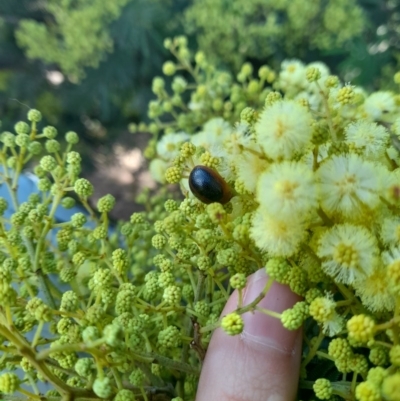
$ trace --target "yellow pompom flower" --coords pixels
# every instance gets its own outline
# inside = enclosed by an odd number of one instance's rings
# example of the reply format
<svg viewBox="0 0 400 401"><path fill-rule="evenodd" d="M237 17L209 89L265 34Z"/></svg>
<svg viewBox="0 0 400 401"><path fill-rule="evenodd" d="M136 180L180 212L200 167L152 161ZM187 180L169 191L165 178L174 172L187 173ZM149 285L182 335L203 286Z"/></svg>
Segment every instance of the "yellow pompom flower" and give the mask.
<svg viewBox="0 0 400 401"><path fill-rule="evenodd" d="M243 152L238 158L237 156L235 162L237 173L238 179L243 183L244 187L248 192L255 192L260 175L268 169L269 165L266 159L261 158L249 152ZM258 150L255 145L251 145L250 149L255 148L255 150Z"/></svg>
<svg viewBox="0 0 400 401"><path fill-rule="evenodd" d="M269 215L266 211L261 208L259 208L255 213L252 221L251 236L259 248L264 251L268 251L271 256L284 257L288 257L296 253L299 248L300 243L306 238L307 234L306 230L307 225L301 216L293 215L291 219L282 220L274 216Z"/></svg>
<svg viewBox="0 0 400 401"><path fill-rule="evenodd" d="M286 162L275 164L266 172L260 178L258 184L257 199L261 206L265 208L272 215L278 215L280 219L292 219L292 215L307 213L318 205L313 173L306 164L299 162Z"/></svg>
<svg viewBox="0 0 400 401"><path fill-rule="evenodd" d="M392 293L388 290L390 283L387 274L387 269L380 265L377 265L374 269L372 273L368 274L363 280L356 281L353 285L358 296L360 296L362 303L369 309L374 312L390 311L394 310L395 304L395 300Z"/></svg>
<svg viewBox="0 0 400 401"><path fill-rule="evenodd" d="M400 244L400 218L396 216L390 216L392 217L385 218L382 223L381 227L380 236L385 245L396 246Z"/></svg>
<svg viewBox="0 0 400 401"><path fill-rule="evenodd" d="M312 129L311 127L312 119L311 115L307 109L296 102L291 100L284 100L275 103L262 112L258 121L255 126L256 138L262 148L267 156L274 160L285 159L291 159L295 154L303 152L311 141L312 135Z"/></svg>
<svg viewBox="0 0 400 401"><path fill-rule="evenodd" d="M365 279L373 270L377 262L377 257L379 253L375 238L365 227L348 224L344 224L335 226L322 235L317 253L319 257L323 259L322 268L329 275L333 277L339 282L351 284L358 280Z"/></svg>
<svg viewBox="0 0 400 401"><path fill-rule="evenodd" d="M388 281L390 285L390 289L397 294L400 287L400 248L393 248L388 252L383 252L382 257L383 261L387 264L387 275Z"/></svg>
<svg viewBox="0 0 400 401"><path fill-rule="evenodd" d="M371 159L378 159L378 157L382 156L389 141L389 134L385 127L369 121L362 120L349 124L345 130L345 134L346 142L350 144L351 143L358 149L362 150L364 158Z"/></svg>
<svg viewBox="0 0 400 401"><path fill-rule="evenodd" d="M369 118L376 121L390 121L397 107L395 97L393 93L388 91L377 91L368 96L365 101L363 107L365 111Z"/></svg>
<svg viewBox="0 0 400 401"><path fill-rule="evenodd" d="M320 203L324 211L329 215L337 214L350 218L359 216L367 207L371 209L376 208L380 202L380 197L381 183L380 176L383 171L383 166L367 161L356 155L352 154L347 156L342 155L333 157L322 164L317 173L318 177L320 194Z"/></svg>
<svg viewBox="0 0 400 401"><path fill-rule="evenodd" d="M343 326L343 318L335 311L336 304L331 297L327 296L325 297L319 297L313 300L310 305L309 310L310 315L318 322L323 324L323 329L326 334L331 337L338 333L342 330Z"/></svg>

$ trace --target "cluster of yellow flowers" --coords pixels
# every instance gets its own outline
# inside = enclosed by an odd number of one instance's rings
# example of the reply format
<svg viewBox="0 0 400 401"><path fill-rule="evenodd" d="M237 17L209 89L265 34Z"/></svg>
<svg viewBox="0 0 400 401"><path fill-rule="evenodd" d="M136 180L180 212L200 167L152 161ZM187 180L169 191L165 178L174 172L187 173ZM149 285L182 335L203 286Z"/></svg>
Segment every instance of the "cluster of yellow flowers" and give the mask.
<svg viewBox="0 0 400 401"><path fill-rule="evenodd" d="M203 257L209 257L214 249L221 264L234 266L232 273L246 275L264 266L272 279L288 285L305 299L279 316L287 329L298 329L310 316L316 323L307 331L302 374L317 355L328 363L334 362L339 372L354 374L351 383L344 379L334 383L323 377L315 382L314 391L319 399L330 399L332 395L364 401L385 399L395 401L400 399L399 317L400 291L400 96L388 91L379 91L369 94L360 87L344 84L322 63L304 64L297 60L286 60L278 74L273 74L270 88L258 81L259 105L243 108L234 125L219 115L190 131L171 132L168 128L157 144L155 155L151 163L151 170L157 181L179 184L186 200L217 220L220 215L219 235L236 243L227 256L226 249L206 248ZM207 189L200 195L193 191L194 179L190 173L196 165L215 172L208 176L222 186L222 191L232 191L232 198L222 206L207 201ZM230 335L238 334L244 329L240 314L250 309L239 304L237 311L222 319L222 328ZM246 64L242 69L239 81L245 86L254 81L251 70ZM268 68L264 66L258 71L261 78ZM206 208L201 202L212 203Z"/></svg>

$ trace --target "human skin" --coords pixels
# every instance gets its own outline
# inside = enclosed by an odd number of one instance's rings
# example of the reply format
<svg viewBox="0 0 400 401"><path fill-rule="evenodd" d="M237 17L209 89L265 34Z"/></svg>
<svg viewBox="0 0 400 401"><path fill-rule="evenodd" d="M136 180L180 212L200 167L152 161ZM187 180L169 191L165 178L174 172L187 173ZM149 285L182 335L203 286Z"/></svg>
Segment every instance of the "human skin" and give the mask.
<svg viewBox="0 0 400 401"><path fill-rule="evenodd" d="M243 334L235 336L229 336L222 329L218 329L213 333L204 362L200 378L196 401L293 401L296 396L300 365L302 336L301 330L289 331L283 327L279 319L257 312L248 312L242 315L245 325ZM281 312L291 307L300 299L286 286L274 283L267 294L258 305L275 312ZM268 279L263 269L249 277L243 296L243 305L248 304L259 295ZM223 316L237 309L238 294L236 290L229 299L222 313Z"/></svg>

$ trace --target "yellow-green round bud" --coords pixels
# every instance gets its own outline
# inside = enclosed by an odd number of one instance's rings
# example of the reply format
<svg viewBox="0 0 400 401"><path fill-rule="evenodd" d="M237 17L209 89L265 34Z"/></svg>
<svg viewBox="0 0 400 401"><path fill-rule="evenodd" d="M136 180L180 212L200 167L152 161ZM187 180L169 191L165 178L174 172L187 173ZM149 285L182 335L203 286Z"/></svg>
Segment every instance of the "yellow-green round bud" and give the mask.
<svg viewBox="0 0 400 401"><path fill-rule="evenodd" d="M268 66L264 65L259 68L258 75L261 79L266 80L267 80L269 74L271 70L270 69Z"/></svg>
<svg viewBox="0 0 400 401"><path fill-rule="evenodd" d="M322 400L326 399L330 399L333 393L333 389L330 380L321 378L316 380L313 386L314 391L317 397Z"/></svg>
<svg viewBox="0 0 400 401"><path fill-rule="evenodd" d="M240 273L237 273L231 277L230 280L230 284L232 288L237 289L241 289L245 288L247 281L246 277L244 274Z"/></svg>
<svg viewBox="0 0 400 401"><path fill-rule="evenodd" d="M5 394L14 394L17 390L18 389L20 384L20 380L16 374L12 373L5 373L0 376L0 391Z"/></svg>
<svg viewBox="0 0 400 401"><path fill-rule="evenodd" d="M166 171L165 176L166 181L171 184L177 183L181 180L182 176L182 169L176 166L171 166L173 167L169 167Z"/></svg>
<svg viewBox="0 0 400 401"><path fill-rule="evenodd" d="M339 78L336 76L331 75L327 77L325 81L325 86L328 88L336 88L339 84Z"/></svg>
<svg viewBox="0 0 400 401"><path fill-rule="evenodd" d="M50 139L54 139L57 135L57 129L55 127L51 126L48 126L43 129L43 134L46 138Z"/></svg>
<svg viewBox="0 0 400 401"><path fill-rule="evenodd" d="M321 77L321 73L319 69L315 67L308 67L306 70L306 78L309 82L313 82L318 81Z"/></svg>
<svg viewBox="0 0 400 401"><path fill-rule="evenodd" d="M20 135L23 134L29 134L30 130L30 126L25 122L23 121L19 121L21 122L16 123L14 127L16 133Z"/></svg>
<svg viewBox="0 0 400 401"><path fill-rule="evenodd" d="M172 40L169 38L165 38L163 44L166 49L170 49L170 48L172 44Z"/></svg>
<svg viewBox="0 0 400 401"><path fill-rule="evenodd" d="M162 70L165 75L170 76L174 75L176 71L176 66L172 61L168 61L163 64Z"/></svg>
<svg viewBox="0 0 400 401"><path fill-rule="evenodd" d="M97 209L102 213L109 213L113 208L115 204L115 199L112 195L108 194L99 199L97 203Z"/></svg>
<svg viewBox="0 0 400 401"><path fill-rule="evenodd" d="M382 386L381 390L383 394L385 400L392 401L400 401L400 390L399 392L400 384L400 373L396 373L386 378L385 378L382 384Z"/></svg>
<svg viewBox="0 0 400 401"><path fill-rule="evenodd" d="M390 360L391 364L398 367L400 366L400 345L394 345L390 350L389 354Z"/></svg>
<svg viewBox="0 0 400 401"><path fill-rule="evenodd" d="M75 181L74 188L75 192L77 193L79 197L84 198L91 196L93 193L93 186L87 179L81 178Z"/></svg>
<svg viewBox="0 0 400 401"><path fill-rule="evenodd" d="M199 66L203 66L205 64L206 60L206 59L205 55L203 51L198 51L195 55L195 61Z"/></svg>
<svg viewBox="0 0 400 401"><path fill-rule="evenodd" d="M37 122L41 121L42 117L42 115L39 111L35 109L30 109L27 115L27 118L28 120L33 122Z"/></svg>
<svg viewBox="0 0 400 401"><path fill-rule="evenodd" d="M337 91L337 101L343 105L351 104L353 101L355 97L354 87L349 85L347 85Z"/></svg>
<svg viewBox="0 0 400 401"><path fill-rule="evenodd" d="M96 378L93 384L93 391L98 397L103 398L108 398L112 395L113 391L112 383L110 378L106 376L102 377L104 378Z"/></svg>
<svg viewBox="0 0 400 401"><path fill-rule="evenodd" d="M79 137L77 133L72 131L70 131L65 134L65 138L67 142L68 143L73 145L78 143L79 141Z"/></svg>
<svg viewBox="0 0 400 401"><path fill-rule="evenodd" d="M349 338L350 338L361 343L367 343L368 341L373 339L375 327L375 323L373 319L366 315L361 314L359 315L354 315L347 323L347 327Z"/></svg>
<svg viewBox="0 0 400 401"><path fill-rule="evenodd" d="M356 388L356 390L355 395L357 400L362 401L379 401L382 399L380 393L379 388L374 384L367 381L359 384Z"/></svg>
<svg viewBox="0 0 400 401"><path fill-rule="evenodd" d="M237 335L243 332L244 324L242 317L238 314L234 312L223 317L221 321L221 328L229 335Z"/></svg>

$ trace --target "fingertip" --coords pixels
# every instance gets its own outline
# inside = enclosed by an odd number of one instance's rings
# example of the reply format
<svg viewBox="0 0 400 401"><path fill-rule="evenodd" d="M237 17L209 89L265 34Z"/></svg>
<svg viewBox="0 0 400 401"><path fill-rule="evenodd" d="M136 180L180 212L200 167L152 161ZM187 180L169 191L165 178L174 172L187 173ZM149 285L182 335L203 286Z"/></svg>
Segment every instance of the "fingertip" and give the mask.
<svg viewBox="0 0 400 401"><path fill-rule="evenodd" d="M301 331L290 332L283 327L279 319L257 312L253 313L249 312L242 315L245 322L244 332L237 336L228 336L222 329L217 329L212 336L202 370L196 401L209 400L245 400L249 401L263 399L267 399L271 401L290 400L294 398L297 388L301 351ZM286 286L274 283L266 296L261 301L259 305L279 313L293 305L299 298ZM268 277L260 271L249 277L244 297L244 305L248 304L258 296L266 284ZM235 291L229 299L222 313L223 316L236 310L239 294Z"/></svg>

